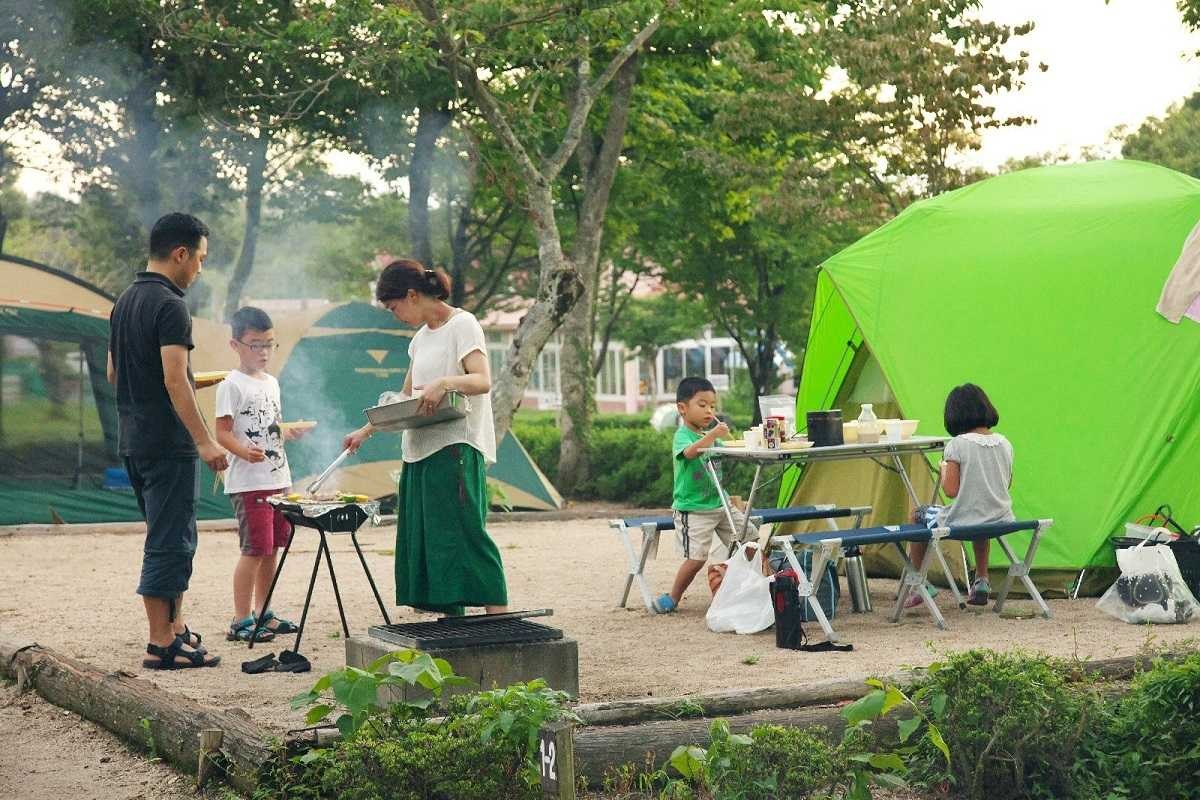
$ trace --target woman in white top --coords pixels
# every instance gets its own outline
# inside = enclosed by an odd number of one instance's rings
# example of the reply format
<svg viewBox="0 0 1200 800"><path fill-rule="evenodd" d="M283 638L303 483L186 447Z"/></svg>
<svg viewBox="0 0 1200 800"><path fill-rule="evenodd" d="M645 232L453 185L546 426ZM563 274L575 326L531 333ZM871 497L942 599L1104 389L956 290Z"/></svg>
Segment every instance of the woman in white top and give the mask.
<svg viewBox="0 0 1200 800"><path fill-rule="evenodd" d="M421 413L432 414L449 390L467 395L470 408L464 418L404 431L402 443L404 465L400 476L395 567L397 605L461 616L465 607L484 606L490 614L507 610L507 590L500 553L484 527L488 508L485 468L495 461L496 446L490 399L491 379L483 328L471 313L445 303L451 286L445 272L427 269L416 261L400 259L385 266L376 288L376 298L402 322L418 328L409 345L410 367L402 389L405 397L419 396ZM370 423L344 437L344 446L355 452L374 431Z"/></svg>

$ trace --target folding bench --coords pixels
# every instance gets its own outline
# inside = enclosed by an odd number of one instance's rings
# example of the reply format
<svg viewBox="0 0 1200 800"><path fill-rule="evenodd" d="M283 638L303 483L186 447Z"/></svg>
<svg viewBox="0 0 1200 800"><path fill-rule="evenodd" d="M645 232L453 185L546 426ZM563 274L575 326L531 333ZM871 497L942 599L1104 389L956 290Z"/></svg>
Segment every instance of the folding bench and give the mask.
<svg viewBox="0 0 1200 800"><path fill-rule="evenodd" d="M675 526L672 515L609 520L610 526L617 532L626 553L628 564L628 572L619 605L625 607L632 585L636 581L647 610L652 610L653 596L644 577L644 568L647 560L657 554L659 534L664 531L673 530ZM832 505L815 505L786 508L765 508L752 510L748 516L748 523L756 528L762 525L797 521L826 520L831 530L839 531L835 519L853 518L853 528L860 528L863 517L871 511L871 507L840 507ZM632 540L633 531L638 531L643 535L639 553Z"/></svg>
<svg viewBox="0 0 1200 800"><path fill-rule="evenodd" d="M931 597L923 590L933 559L937 558L950 582L951 590L960 608L967 606L950 572L941 547L942 539L969 542L995 538L1011 563L992 610L998 613L1002 610L1014 579L1019 578L1040 608L1043 617L1050 618L1049 608L1029 577L1029 572L1042 536L1053 523L1051 519L1044 519L929 529L926 525L912 524L846 530L835 536L825 532L788 535L772 537L771 543L782 547L798 577L801 602L807 601L830 641L839 641L816 599L814 589L796 559L794 546L814 550L811 575L820 575L828 562L843 557L846 549L871 544L894 544L901 556L904 566L899 595L890 620L897 623L904 610L904 604L912 592L918 592L939 628L946 629L945 619ZM1032 535L1023 559L1018 559L1006 537L1021 531L1031 531ZM910 542L931 542L919 567L910 561L902 544Z"/></svg>

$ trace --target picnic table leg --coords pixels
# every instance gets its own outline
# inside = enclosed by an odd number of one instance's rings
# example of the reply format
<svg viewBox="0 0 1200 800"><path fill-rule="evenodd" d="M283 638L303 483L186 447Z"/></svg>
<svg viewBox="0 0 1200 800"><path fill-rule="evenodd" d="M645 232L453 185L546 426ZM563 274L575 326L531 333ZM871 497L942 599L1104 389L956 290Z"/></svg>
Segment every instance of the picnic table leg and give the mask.
<svg viewBox="0 0 1200 800"><path fill-rule="evenodd" d="M838 643L840 639L833 629L829 621L815 596L814 585L805 573L797 559L790 540L786 538L781 542L787 559L797 577L797 590L801 604L807 601L809 605L830 642ZM813 557L813 575L817 575L816 569L818 565L823 569L828 559Z"/></svg>
<svg viewBox="0 0 1200 800"><path fill-rule="evenodd" d="M916 494L914 487L901 458L899 454L893 453L893 461L897 471L904 485L914 508L918 508L921 504Z"/></svg>
<svg viewBox="0 0 1200 800"><path fill-rule="evenodd" d="M1049 524L1040 522L1033 534L1024 559L1019 561L1004 536L996 538L1011 563L992 610L1001 613L1014 578L1020 578L1027 590L1040 608L1042 616L1047 619L1051 617L1050 609L1028 575L1045 528Z"/></svg>
<svg viewBox="0 0 1200 800"><path fill-rule="evenodd" d="M731 532L735 533L735 537L740 540L741 536L736 536L738 529L732 513L732 503L720 480L715 467L711 459L704 459L703 463L718 492L719 497L729 523ZM747 513L743 522L742 531L743 537L749 522L749 512L752 506L748 501ZM756 468L755 485L757 483L760 467ZM754 489L752 488L750 500L753 500Z"/></svg>

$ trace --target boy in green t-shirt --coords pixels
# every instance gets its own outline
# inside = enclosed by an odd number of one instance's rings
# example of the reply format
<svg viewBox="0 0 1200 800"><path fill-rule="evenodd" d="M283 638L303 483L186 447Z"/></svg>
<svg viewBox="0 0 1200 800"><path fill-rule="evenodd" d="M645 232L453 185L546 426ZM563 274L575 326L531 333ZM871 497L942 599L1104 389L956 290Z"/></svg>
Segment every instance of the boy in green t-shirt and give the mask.
<svg viewBox="0 0 1200 800"><path fill-rule="evenodd" d="M667 613L676 610L684 592L706 564L714 532L728 550L736 534L723 509L717 488L704 466L704 451L730 433L725 423L716 421L716 391L712 384L704 378L689 377L682 380L677 389L677 405L681 418L672 446L674 482L672 503L677 544L684 560L676 574L670 594L660 595L652 604L656 613ZM739 531L742 527L740 515L735 513L734 522Z"/></svg>

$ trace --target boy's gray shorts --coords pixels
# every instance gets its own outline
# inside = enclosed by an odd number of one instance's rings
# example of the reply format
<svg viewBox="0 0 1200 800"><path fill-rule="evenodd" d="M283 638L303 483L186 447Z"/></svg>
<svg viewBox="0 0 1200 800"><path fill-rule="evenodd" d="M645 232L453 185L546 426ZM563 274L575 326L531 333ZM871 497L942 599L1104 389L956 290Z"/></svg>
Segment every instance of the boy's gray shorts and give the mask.
<svg viewBox="0 0 1200 800"><path fill-rule="evenodd" d="M730 528L729 521L723 508L713 510L695 511L673 510L675 526L675 536L677 548L683 558L693 560L707 560L715 534L722 544L724 550L723 554L718 553L720 561L727 559L731 545L742 529L744 517L739 511L733 511L733 520L737 531ZM747 527L744 539L756 539L758 533L751 527Z"/></svg>

